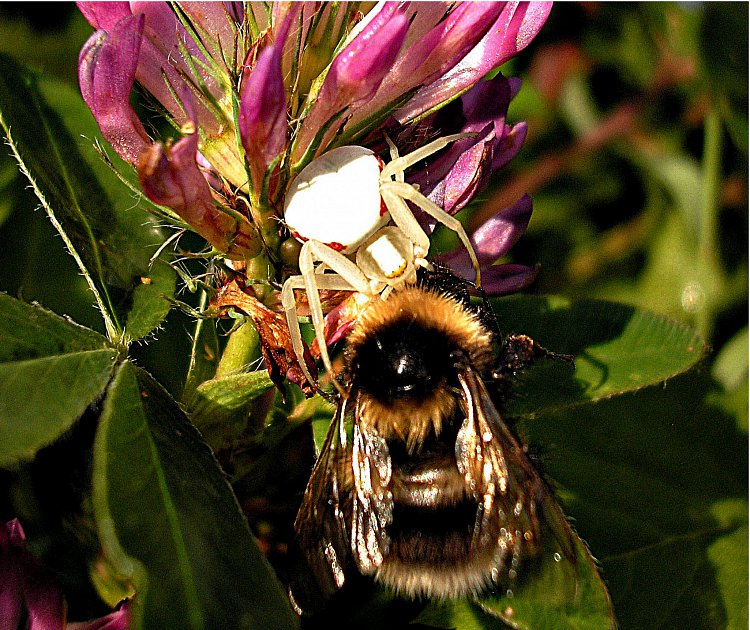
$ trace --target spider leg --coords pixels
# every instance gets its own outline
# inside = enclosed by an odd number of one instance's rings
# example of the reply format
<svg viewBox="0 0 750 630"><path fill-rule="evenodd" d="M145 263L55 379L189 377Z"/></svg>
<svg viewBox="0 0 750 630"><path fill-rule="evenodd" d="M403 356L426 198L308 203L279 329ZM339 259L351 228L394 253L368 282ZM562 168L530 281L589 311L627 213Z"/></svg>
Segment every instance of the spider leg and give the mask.
<svg viewBox="0 0 750 630"><path fill-rule="evenodd" d="M304 281L302 276L292 276L287 279L282 288L281 297L281 301L285 314L290 334L290 339L299 365L307 381L314 386L317 386L317 379L313 379L312 375L310 374L304 358L304 349L299 322L297 317L296 302L294 296L294 289L299 288L304 288Z"/></svg>
<svg viewBox="0 0 750 630"><path fill-rule="evenodd" d="M320 351L321 359L332 381L341 394L346 395L335 377L325 338L325 322L319 294L319 289L347 289L367 294L371 293L369 282L357 266L344 255L317 241L311 240L305 243L300 251L299 262L300 272L307 295L311 319ZM320 262L328 266L336 274L329 276L315 273L315 262ZM297 332L300 324L296 320L296 311L291 312L285 308L288 319L290 314L294 316Z"/></svg>
<svg viewBox="0 0 750 630"><path fill-rule="evenodd" d="M423 258L428 254L430 242L428 237L403 199L400 186L412 187L408 184L399 182L386 182L381 185L381 195L394 222L404 233L414 245L415 258Z"/></svg>
<svg viewBox="0 0 750 630"><path fill-rule="evenodd" d="M395 289L395 285L389 285L385 287L385 289L381 292L380 296L382 300L386 300L394 289Z"/></svg>
<svg viewBox="0 0 750 630"><path fill-rule="evenodd" d="M295 289L307 289L304 276L298 275L289 277L282 288L282 306L284 307L293 348L301 368L309 382L313 383L307 369L303 355L304 349L296 309L296 303L293 293ZM351 284L345 279L337 274L316 274L315 279L318 290L354 290ZM321 344L320 337L316 328L316 337L319 345L321 358L326 366L331 365L326 343ZM333 372L326 367L332 380L339 391L343 393L337 382L333 377Z"/></svg>
<svg viewBox="0 0 750 630"><path fill-rule="evenodd" d="M452 142L467 137L473 137L477 134L471 133L461 133L445 136L437 139L427 144L404 156L397 157L387 164L383 169L381 173L381 179L389 179L393 176L420 161L439 151Z"/></svg>
<svg viewBox="0 0 750 630"><path fill-rule="evenodd" d="M328 268L347 281L351 290L367 294L371 294L369 281L356 264L343 254L318 241L310 240L304 244L300 253L300 275L305 276L305 271L314 272L314 262L324 263ZM302 250L307 252L303 260Z"/></svg>
<svg viewBox="0 0 750 630"><path fill-rule="evenodd" d="M390 138L387 134L384 134L385 139L389 147L391 163L399 159L398 149L394 142ZM404 182L404 174L403 170L394 173L396 181Z"/></svg>
<svg viewBox="0 0 750 630"><path fill-rule="evenodd" d="M480 266L473 246L463 226L457 219L446 212L432 201L420 193L409 184L397 182L390 182L380 187L386 187L393 196L410 201L416 205L439 222L455 232L461 240L469 255L476 274L475 282L477 287L481 286Z"/></svg>

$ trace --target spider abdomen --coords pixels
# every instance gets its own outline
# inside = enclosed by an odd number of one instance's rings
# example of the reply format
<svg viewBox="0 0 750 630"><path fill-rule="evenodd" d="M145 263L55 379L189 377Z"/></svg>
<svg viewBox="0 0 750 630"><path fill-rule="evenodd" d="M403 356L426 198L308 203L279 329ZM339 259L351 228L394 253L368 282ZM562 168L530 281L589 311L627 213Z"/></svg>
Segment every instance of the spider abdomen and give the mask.
<svg viewBox="0 0 750 630"><path fill-rule="evenodd" d="M345 146L334 149L314 160L298 174L289 187L284 212L284 220L296 239L303 241L317 240L345 253L352 253L370 235L388 222L389 216L380 196L380 177L382 162L371 150L358 146Z"/></svg>

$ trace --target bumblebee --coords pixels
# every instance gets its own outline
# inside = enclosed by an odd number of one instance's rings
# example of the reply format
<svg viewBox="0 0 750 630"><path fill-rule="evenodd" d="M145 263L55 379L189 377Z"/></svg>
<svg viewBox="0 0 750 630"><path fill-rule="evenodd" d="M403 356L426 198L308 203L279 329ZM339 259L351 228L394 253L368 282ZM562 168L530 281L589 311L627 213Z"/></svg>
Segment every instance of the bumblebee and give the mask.
<svg viewBox="0 0 750 630"><path fill-rule="evenodd" d="M342 587L351 571L357 571L408 598L457 598L480 594L490 589L513 584L524 560L540 555L545 535L554 537L556 554L575 564L574 536L551 491L502 417L489 392L487 385L527 364L536 355L550 354L526 336L509 336L501 340L488 305L472 306L466 286L452 277L440 276L392 293L387 300L375 300L361 315L345 343L343 379L348 396L342 396L309 482L296 521L292 549L302 567L291 577L290 594L298 612L313 612L323 600Z"/></svg>

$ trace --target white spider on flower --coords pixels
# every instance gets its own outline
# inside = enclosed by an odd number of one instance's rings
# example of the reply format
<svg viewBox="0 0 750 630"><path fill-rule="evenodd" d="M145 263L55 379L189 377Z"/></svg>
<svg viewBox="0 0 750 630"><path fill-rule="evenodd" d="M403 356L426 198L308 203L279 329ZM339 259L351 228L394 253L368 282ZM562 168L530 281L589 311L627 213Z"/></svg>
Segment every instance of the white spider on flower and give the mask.
<svg viewBox="0 0 750 630"><path fill-rule="evenodd" d="M476 285L480 284L479 263L470 241L461 223L419 192L418 188L404 181L404 170L442 149L450 143L472 134L455 134L435 140L405 156L399 156L396 146L387 136L391 160L387 165L371 150L360 146L345 146L334 149L312 161L292 181L285 202L284 221L294 238L303 243L299 256L300 275L288 277L283 286L281 297L289 328L292 344L301 369L310 383L318 382L309 374L303 356L304 350L296 309L294 289L305 289L322 361L334 384L341 390L334 376L324 336L325 325L319 290L351 290L373 297L379 295L385 299L390 291L402 284L416 281L416 267L429 265L425 259L429 249L429 239L405 201L410 201L458 235L470 255L476 274Z"/></svg>

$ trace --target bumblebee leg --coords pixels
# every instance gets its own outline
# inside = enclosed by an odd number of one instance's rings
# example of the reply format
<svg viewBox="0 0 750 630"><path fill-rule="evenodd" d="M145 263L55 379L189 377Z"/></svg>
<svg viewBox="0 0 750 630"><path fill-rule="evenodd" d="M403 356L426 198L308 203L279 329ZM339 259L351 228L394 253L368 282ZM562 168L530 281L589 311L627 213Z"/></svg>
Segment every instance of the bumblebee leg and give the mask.
<svg viewBox="0 0 750 630"><path fill-rule="evenodd" d="M564 361L573 365L573 357L569 355L554 353L548 350L526 335L508 335L501 348L498 359L498 364L492 374L494 379L501 380L519 370L530 366L533 361L538 358L545 358Z"/></svg>

